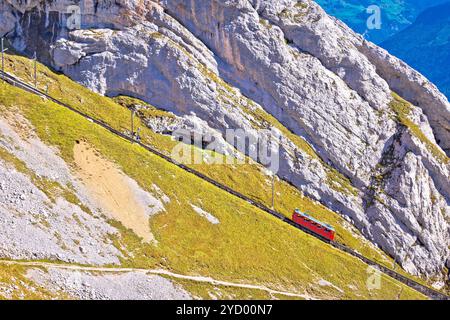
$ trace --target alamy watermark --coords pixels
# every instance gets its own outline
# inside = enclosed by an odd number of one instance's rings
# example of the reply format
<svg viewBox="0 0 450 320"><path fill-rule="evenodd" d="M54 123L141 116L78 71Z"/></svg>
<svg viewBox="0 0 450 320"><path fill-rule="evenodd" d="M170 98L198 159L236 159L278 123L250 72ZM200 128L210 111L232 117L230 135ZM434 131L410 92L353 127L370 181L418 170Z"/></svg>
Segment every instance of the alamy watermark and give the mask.
<svg viewBox="0 0 450 320"><path fill-rule="evenodd" d="M381 272L378 268L371 266L369 266L366 271L368 275L367 281L366 282L366 286L369 291L376 290L380 290L381 288L382 273Z"/></svg>
<svg viewBox="0 0 450 320"><path fill-rule="evenodd" d="M66 28L70 30L74 30L81 29L83 24L83 16L95 16L99 6L106 8L116 5L114 0L102 0L100 5L91 0L81 0L76 3L67 6L65 12L61 12L66 16L66 20L65 24Z"/></svg>
<svg viewBox="0 0 450 320"><path fill-rule="evenodd" d="M67 18L66 25L67 29L72 30L81 29L81 17L82 19L81 11L81 7L76 5L71 5L67 7L67 11L65 12L70 16Z"/></svg>
<svg viewBox="0 0 450 320"><path fill-rule="evenodd" d="M223 138L222 135L203 134L185 129L177 129L172 134L173 139L180 142L172 149L171 157L178 162L184 164L202 164L206 162L209 164L217 164L238 165L247 163L248 159L244 156L231 155L225 156L223 153L226 145L231 146L240 153L260 163L274 174L278 173L280 160L279 149L279 134L274 130L263 129L255 131L246 131L242 129L227 129ZM207 161L205 161L205 154L204 150L212 151L208 153Z"/></svg>
<svg viewBox="0 0 450 320"><path fill-rule="evenodd" d="M95 12L93 1L83 0L77 5L73 4L68 6L65 13L69 15L66 21L66 27L70 30L81 29L82 23L82 18L83 14L91 14ZM377 30L381 29L382 25L382 21L381 8L377 5L371 5L366 8L366 13L370 15L367 19L366 24L368 30ZM112 4L112 1L109 2Z"/></svg>
<svg viewBox="0 0 450 320"><path fill-rule="evenodd" d="M371 15L367 19L366 23L368 30L377 30L381 29L382 25L382 22L381 9L379 6L375 5L370 5L366 10L367 14Z"/></svg>

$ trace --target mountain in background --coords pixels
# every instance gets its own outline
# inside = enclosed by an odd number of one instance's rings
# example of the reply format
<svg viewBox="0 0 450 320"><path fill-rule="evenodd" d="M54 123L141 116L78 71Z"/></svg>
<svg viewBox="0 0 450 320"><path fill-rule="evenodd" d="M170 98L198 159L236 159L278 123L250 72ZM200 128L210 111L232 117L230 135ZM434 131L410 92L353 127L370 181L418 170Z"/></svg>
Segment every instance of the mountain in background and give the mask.
<svg viewBox="0 0 450 320"><path fill-rule="evenodd" d="M359 33L364 34L367 39L375 43L381 43L413 23L419 14L426 9L446 2L448 0L381 0L377 1L367 0L316 0L329 14L334 16L348 24L352 29ZM377 5L381 8L382 20L382 24L381 29L368 30L367 25L367 20L370 15L367 11L367 8L372 5Z"/></svg>
<svg viewBox="0 0 450 320"><path fill-rule="evenodd" d="M413 24L404 30L382 43L382 46L398 57L403 60L422 73L438 86L443 93L450 97L450 76L448 68L450 64L450 2L437 6L428 9L421 14Z"/></svg>

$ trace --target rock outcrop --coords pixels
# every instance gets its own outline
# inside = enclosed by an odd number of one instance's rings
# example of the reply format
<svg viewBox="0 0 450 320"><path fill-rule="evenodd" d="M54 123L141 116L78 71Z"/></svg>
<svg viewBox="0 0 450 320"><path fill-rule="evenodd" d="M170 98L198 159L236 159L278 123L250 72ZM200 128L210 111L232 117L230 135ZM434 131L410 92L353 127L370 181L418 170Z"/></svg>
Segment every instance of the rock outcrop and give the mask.
<svg viewBox="0 0 450 320"><path fill-rule="evenodd" d="M292 183L306 194L348 217L367 237L395 258L411 273L433 275L440 273L449 255L450 186L449 182L450 122L450 104L438 90L421 75L385 51L366 41L342 23L330 17L313 1L279 0L234 0L92 1L80 1L81 25L72 31L66 27L71 15L66 8L73 3L66 1L19 1L1 0L0 34L6 34L17 50L27 53L37 51L40 59L96 92L110 96L130 95L174 113L177 118L176 124L171 123L171 131L180 126L220 136L223 152L232 152L232 146L227 146L223 138L228 128L240 128L256 139L263 138L257 129L271 129L280 141L280 168L278 175ZM398 109L392 92L396 92L412 104Z"/></svg>

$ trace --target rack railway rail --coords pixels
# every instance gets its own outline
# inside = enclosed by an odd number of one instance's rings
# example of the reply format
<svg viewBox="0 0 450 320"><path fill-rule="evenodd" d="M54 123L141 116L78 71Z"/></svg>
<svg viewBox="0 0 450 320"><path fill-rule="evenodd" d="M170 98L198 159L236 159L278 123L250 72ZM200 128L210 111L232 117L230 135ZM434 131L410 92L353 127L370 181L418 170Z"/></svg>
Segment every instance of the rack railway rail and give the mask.
<svg viewBox="0 0 450 320"><path fill-rule="evenodd" d="M332 241L296 223L287 217L276 211L238 192L175 160L163 153L150 146L143 143L128 135L113 128L103 121L94 118L76 109L40 90L34 87L11 74L0 70L0 79L14 86L47 99L78 114L88 120L100 126L114 134L132 143L137 144L146 150L211 184L243 200L286 223L326 243L343 252L355 257L390 277L402 283L434 300L450 300L450 297L441 292L437 291L406 277L403 275L381 264L363 256L354 250L346 246L335 241Z"/></svg>

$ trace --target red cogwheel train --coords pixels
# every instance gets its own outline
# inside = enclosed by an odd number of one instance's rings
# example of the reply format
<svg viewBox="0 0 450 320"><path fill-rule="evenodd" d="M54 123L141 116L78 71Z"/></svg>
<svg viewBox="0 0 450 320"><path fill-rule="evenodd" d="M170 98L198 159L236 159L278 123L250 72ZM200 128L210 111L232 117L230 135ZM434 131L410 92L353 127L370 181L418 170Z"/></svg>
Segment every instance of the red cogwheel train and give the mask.
<svg viewBox="0 0 450 320"><path fill-rule="evenodd" d="M300 210L296 209L293 214L292 219L294 222L315 233L329 240L333 241L336 233L334 228L332 226L315 219L310 215L306 213L301 212Z"/></svg>

